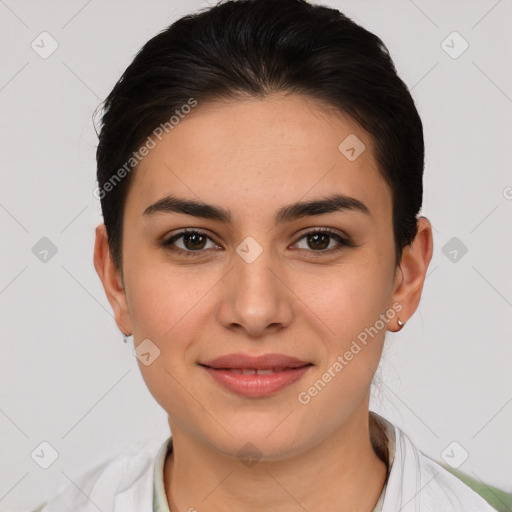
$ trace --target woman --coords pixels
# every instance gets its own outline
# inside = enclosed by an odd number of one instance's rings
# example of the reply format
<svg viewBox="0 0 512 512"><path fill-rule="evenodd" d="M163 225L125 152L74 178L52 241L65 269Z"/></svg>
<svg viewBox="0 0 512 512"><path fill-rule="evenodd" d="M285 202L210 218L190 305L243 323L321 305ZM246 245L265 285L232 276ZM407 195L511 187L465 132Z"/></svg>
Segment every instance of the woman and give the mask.
<svg viewBox="0 0 512 512"><path fill-rule="evenodd" d="M417 309L433 247L431 223L420 213L424 151L422 124L413 101L381 40L336 11L299 0L230 1L180 20L147 42L106 99L97 153L98 194L105 222L97 227L94 262L121 332L132 335L139 366L150 392L167 413L171 434L156 454L146 449L109 460L60 492L41 508L43 512L99 510L106 511L315 511L408 512L489 511L494 509L462 482L418 450L403 431L369 409L370 386L382 352L386 331L399 331Z"/></svg>

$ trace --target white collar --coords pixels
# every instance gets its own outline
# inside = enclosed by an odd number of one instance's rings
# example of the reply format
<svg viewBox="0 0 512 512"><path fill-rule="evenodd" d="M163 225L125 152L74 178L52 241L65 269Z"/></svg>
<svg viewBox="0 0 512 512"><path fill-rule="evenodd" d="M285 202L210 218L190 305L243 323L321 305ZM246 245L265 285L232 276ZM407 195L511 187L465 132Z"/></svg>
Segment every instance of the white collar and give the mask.
<svg viewBox="0 0 512 512"><path fill-rule="evenodd" d="M417 448L408 436L399 428L373 411L368 412L381 426L387 438L389 474L385 485L373 512L461 512L496 512L493 508L479 495L457 478ZM153 512L169 512L163 479L163 470L166 454L172 447L172 436L162 444L155 461L153 489Z"/></svg>
<svg viewBox="0 0 512 512"><path fill-rule="evenodd" d="M78 477L72 482L65 482L39 512L96 512L100 509L105 512L168 512L168 508L163 479L164 462L172 437L168 437L159 448L143 444L134 445L126 452L102 463ZM381 501L383 512L490 512L496 512L483 498L460 480L418 449L405 433L384 418L370 411L385 433L392 465Z"/></svg>

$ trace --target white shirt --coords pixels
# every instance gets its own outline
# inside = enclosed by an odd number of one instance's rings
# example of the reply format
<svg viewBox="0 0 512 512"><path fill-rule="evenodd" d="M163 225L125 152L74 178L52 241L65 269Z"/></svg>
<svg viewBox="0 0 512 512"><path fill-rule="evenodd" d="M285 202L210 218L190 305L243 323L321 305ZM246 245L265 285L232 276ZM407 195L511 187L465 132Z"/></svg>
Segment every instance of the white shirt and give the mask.
<svg viewBox="0 0 512 512"><path fill-rule="evenodd" d="M32 512L128 512L169 512L163 477L164 463L168 450L172 448L172 435L156 451L146 446L111 458L80 476L75 482L62 485L50 499ZM418 449L403 431L372 411L371 413L387 434L390 459L388 463L391 468L385 485L373 512L496 512L485 500L460 480Z"/></svg>

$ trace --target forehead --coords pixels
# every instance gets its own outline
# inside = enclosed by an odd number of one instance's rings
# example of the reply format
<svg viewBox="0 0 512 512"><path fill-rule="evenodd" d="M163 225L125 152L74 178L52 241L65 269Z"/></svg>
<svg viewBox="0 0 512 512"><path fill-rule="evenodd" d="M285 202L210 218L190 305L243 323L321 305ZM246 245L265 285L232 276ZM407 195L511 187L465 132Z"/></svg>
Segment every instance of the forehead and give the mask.
<svg viewBox="0 0 512 512"><path fill-rule="evenodd" d="M370 206L373 216L386 216L390 211L390 191L381 176L374 155L374 145L371 136L350 117L311 98L299 95L276 94L262 99L250 99L210 102L198 105L166 134L140 163L133 177L126 206L142 214L147 206L170 194L213 202L234 210L241 208L271 214L277 205L304 199L312 199L334 193L342 193L359 199Z"/></svg>

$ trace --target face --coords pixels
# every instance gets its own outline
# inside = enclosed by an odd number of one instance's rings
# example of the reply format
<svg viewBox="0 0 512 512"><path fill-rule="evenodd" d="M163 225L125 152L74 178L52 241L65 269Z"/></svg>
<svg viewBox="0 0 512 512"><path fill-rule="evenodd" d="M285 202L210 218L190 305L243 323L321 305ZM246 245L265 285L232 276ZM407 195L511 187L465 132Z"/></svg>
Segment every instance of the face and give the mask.
<svg viewBox="0 0 512 512"><path fill-rule="evenodd" d="M171 430L180 429L224 454L236 455L249 440L267 459L285 458L313 447L359 414L367 414L370 384L380 358L388 320L396 324L396 292L400 272L395 273L391 191L379 174L371 136L349 117L334 112L310 98L283 94L260 99L200 104L150 151L134 174L126 202L122 247L125 306L116 306L116 318L126 332L133 332L136 347L145 340L151 364L138 363L144 379L155 400L168 412ZM203 364L230 353L250 355L279 354L296 358L309 365L280 379L235 374L231 370L208 370ZM208 215L213 209L176 208L160 200L169 197L204 203L226 215ZM346 196L345 203L332 201L330 207L312 204L309 208L286 208L295 203L321 202L333 196ZM338 148L348 135L352 144ZM261 382L251 388L250 379ZM361 141L365 148L358 157ZM185 229L199 232L183 234Z"/></svg>

